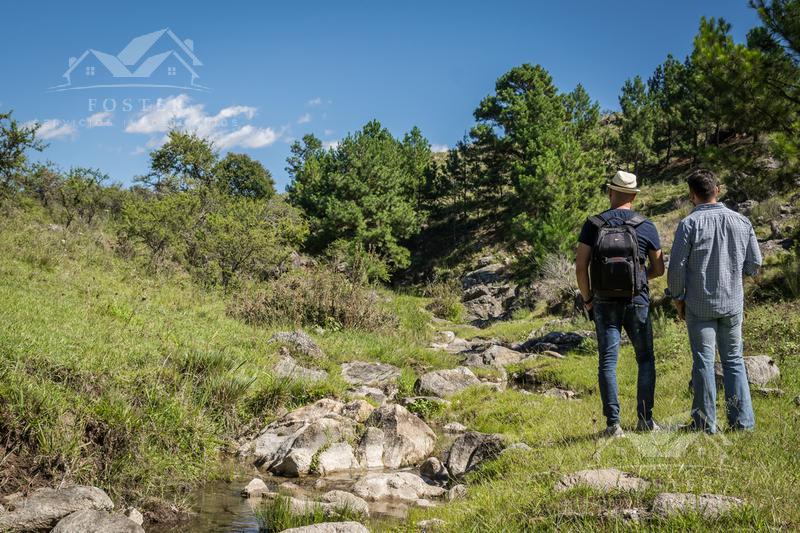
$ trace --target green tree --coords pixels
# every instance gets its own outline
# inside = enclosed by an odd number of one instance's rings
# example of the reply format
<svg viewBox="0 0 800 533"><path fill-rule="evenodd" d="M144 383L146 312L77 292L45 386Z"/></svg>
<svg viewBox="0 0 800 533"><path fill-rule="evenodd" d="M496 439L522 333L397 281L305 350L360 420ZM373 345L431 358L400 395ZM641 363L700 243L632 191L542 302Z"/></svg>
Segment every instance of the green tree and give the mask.
<svg viewBox="0 0 800 533"><path fill-rule="evenodd" d="M40 124L21 125L12 117L13 111L0 114L0 185L13 188L17 185L13 182L19 173L23 171L27 162L26 151L30 150L41 151L45 146L42 142L36 139L36 133Z"/></svg>
<svg viewBox="0 0 800 533"><path fill-rule="evenodd" d="M213 181L213 171L217 161L217 155L211 142L192 133L175 130L168 132L168 140L163 146L150 153L150 162L151 172L140 180L151 186L157 191L183 191L202 186L210 186Z"/></svg>
<svg viewBox="0 0 800 533"><path fill-rule="evenodd" d="M252 198L269 198L275 195L274 181L269 171L258 161L251 158L245 154L229 153L215 165L213 170L214 180L222 189L231 195Z"/></svg>
<svg viewBox="0 0 800 533"><path fill-rule="evenodd" d="M308 135L291 147L292 154L287 160L287 170L292 179L288 192L290 202L303 210L310 221L310 247L320 251L340 239L357 242L366 252L376 254L389 265L390 270L407 266L409 262L409 251L402 245L404 241L420 230L420 222L415 192L423 179L419 155L423 153L427 142L420 136L412 142L404 143L396 139L377 121L372 120L361 130L344 138L337 147L325 151L316 137Z"/></svg>
<svg viewBox="0 0 800 533"><path fill-rule="evenodd" d="M620 154L623 160L632 167L633 173L639 173L642 166L652 162L654 155L653 148L654 142L655 120L654 106L645 84L639 76L635 76L632 80L627 80L623 86L619 101L621 109Z"/></svg>
<svg viewBox="0 0 800 533"><path fill-rule="evenodd" d="M502 180L508 179L516 195L509 201L516 237L531 246L534 260L540 260L549 252L570 250L574 243L575 232L597 192L602 179L602 158L592 130L599 116L596 105L589 104L582 87L568 95L560 94L546 70L538 65L523 64L502 75L495 84L495 93L484 98L474 113L478 123L472 134L482 148L493 152L484 159L490 173Z"/></svg>

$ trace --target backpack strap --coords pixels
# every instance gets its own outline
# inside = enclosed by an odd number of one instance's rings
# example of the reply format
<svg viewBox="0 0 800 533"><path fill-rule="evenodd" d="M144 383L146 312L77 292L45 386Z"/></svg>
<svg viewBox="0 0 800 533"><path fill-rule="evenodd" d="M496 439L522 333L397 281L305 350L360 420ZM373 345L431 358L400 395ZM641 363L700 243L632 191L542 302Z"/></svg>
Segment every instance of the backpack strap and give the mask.
<svg viewBox="0 0 800 533"><path fill-rule="evenodd" d="M640 214L636 214L630 219L626 221L625 220L625 224L635 228L637 227L647 220L644 216Z"/></svg>
<svg viewBox="0 0 800 533"><path fill-rule="evenodd" d="M607 224L607 221L601 217L596 215L587 218L588 223L589 222L597 228L601 228Z"/></svg>

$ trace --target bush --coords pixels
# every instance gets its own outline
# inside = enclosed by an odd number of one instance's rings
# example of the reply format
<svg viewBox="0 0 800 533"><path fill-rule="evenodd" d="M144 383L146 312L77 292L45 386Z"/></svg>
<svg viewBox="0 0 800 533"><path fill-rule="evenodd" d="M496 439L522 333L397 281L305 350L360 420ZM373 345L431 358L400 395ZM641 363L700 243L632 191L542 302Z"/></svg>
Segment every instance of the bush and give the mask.
<svg viewBox="0 0 800 533"><path fill-rule="evenodd" d="M545 257L539 264L539 278L535 285L536 296L546 302L549 308L557 308L574 301L576 287L574 263L569 258L562 254L552 254Z"/></svg>
<svg viewBox="0 0 800 533"><path fill-rule="evenodd" d="M457 280L447 282L437 282L429 284L425 289L424 294L433 300L427 307L436 317L458 323L463 319L465 310L461 300L461 296L460 285Z"/></svg>
<svg viewBox="0 0 800 533"><path fill-rule="evenodd" d="M233 297L228 309L230 315L249 323L274 325L313 326L318 325L330 329L348 328L374 330L396 325L398 319L383 306L374 290L353 280L344 274L333 269L329 265L311 269L288 272L279 278L242 290Z"/></svg>

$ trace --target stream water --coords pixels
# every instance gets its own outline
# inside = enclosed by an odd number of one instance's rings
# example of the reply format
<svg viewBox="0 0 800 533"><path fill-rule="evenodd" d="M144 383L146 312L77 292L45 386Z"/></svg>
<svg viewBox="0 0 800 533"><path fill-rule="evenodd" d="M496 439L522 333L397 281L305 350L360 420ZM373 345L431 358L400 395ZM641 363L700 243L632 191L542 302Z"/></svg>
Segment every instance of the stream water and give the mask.
<svg viewBox="0 0 800 533"><path fill-rule="evenodd" d="M324 477L307 476L298 478L285 478L257 472L252 468L237 464L232 466L227 480L210 482L196 490L192 495L190 501L194 515L191 519L177 524L149 527L148 532L155 533L211 532L218 533L257 533L260 527L254 511L261 502L260 498L248 499L241 496L241 490L252 478L258 476L262 478L272 490L276 490L279 485L285 482L290 482L296 486L293 496L312 499L322 496L325 492L336 489L350 491L361 473L351 474L345 472ZM408 505L398 501L369 502L371 520L390 521L403 520L408 509Z"/></svg>

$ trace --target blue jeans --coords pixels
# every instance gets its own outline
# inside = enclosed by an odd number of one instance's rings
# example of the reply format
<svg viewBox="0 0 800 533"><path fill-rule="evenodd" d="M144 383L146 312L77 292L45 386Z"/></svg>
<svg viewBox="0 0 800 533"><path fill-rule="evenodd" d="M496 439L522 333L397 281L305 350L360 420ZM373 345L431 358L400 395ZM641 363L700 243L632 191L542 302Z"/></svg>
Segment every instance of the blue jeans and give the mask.
<svg viewBox="0 0 800 533"><path fill-rule="evenodd" d="M599 369L598 374L603 413L609 426L620 423L618 392L616 370L619 351L621 330L624 329L632 343L636 356L638 367L637 394L637 417L643 421L651 421L656 379L652 325L649 313L649 306L636 304L624 301L599 300L593 306L599 353Z"/></svg>
<svg viewBox="0 0 800 533"><path fill-rule="evenodd" d="M687 310L686 319L693 358L692 379L694 397L691 412L694 426L710 433L716 432L716 387L714 362L717 349L719 350L726 404L726 411L729 427L737 429L752 429L755 425L755 420L747 377L742 354L742 313L715 319L698 318Z"/></svg>

